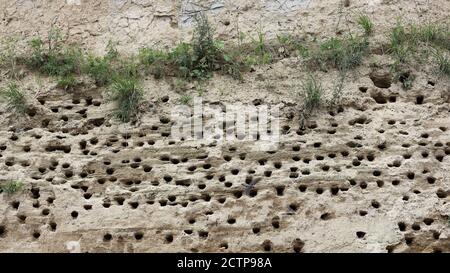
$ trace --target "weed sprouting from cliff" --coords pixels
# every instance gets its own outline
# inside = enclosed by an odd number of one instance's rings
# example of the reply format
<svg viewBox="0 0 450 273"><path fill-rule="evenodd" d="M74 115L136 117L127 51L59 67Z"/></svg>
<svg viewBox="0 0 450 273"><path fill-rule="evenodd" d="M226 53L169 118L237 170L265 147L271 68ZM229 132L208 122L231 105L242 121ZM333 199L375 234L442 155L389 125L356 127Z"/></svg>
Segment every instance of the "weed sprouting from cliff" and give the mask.
<svg viewBox="0 0 450 273"><path fill-rule="evenodd" d="M211 26L206 17L202 12L196 18L196 26L193 37L192 41L193 57L193 62L192 73L198 74L198 77L207 77L210 72L215 70L217 63L222 57L222 51L223 45L218 41L214 40L214 30Z"/></svg>
<svg viewBox="0 0 450 273"><path fill-rule="evenodd" d="M444 54L443 52L437 51L435 53L435 58L440 72L445 75L450 76L450 60L449 56Z"/></svg>
<svg viewBox="0 0 450 273"><path fill-rule="evenodd" d="M369 44L367 38L349 35L349 37L344 39L334 38L329 39L320 44L318 48L312 56L311 61L312 65L317 67L326 72L330 66L341 70L346 70L354 68L362 63L363 56L367 53Z"/></svg>
<svg viewBox="0 0 450 273"><path fill-rule="evenodd" d="M91 55L87 57L86 63L83 68L84 72L94 79L96 85L99 86L103 86L109 82L110 81L111 71L110 65L108 59L104 57L96 57Z"/></svg>
<svg viewBox="0 0 450 273"><path fill-rule="evenodd" d="M364 14L360 14L356 22L362 27L364 31L366 36L368 36L372 34L373 33L374 25L370 18L366 15Z"/></svg>
<svg viewBox="0 0 450 273"><path fill-rule="evenodd" d="M405 26L399 20L389 35L390 41L388 48L388 53L394 57L394 63L390 66L397 82L400 78L409 67L416 65L422 65L433 59L439 71L443 74L448 74L448 58L444 52L450 50L450 32L448 26L437 23L430 23L418 26L413 24Z"/></svg>
<svg viewBox="0 0 450 273"><path fill-rule="evenodd" d="M0 188L1 191L6 193L9 194L13 194L19 191L23 188L24 185L23 182L19 181L9 181L9 182L2 186Z"/></svg>
<svg viewBox="0 0 450 273"><path fill-rule="evenodd" d="M119 77L114 80L109 89L109 99L116 102L118 106L115 112L116 117L123 122L128 122L132 119L135 118L139 110L139 104L142 99L142 91L137 80L133 78Z"/></svg>
<svg viewBox="0 0 450 273"><path fill-rule="evenodd" d="M1 91L0 95L5 99L8 104L8 106L16 112L20 114L24 114L27 110L26 103L25 95L22 92L18 87L16 83L10 83L5 89L1 90Z"/></svg>
<svg viewBox="0 0 450 273"><path fill-rule="evenodd" d="M309 112L311 111L318 106L319 106L322 92L323 91L321 86L313 76L309 75L308 77L302 84L303 95L305 96L305 109Z"/></svg>
<svg viewBox="0 0 450 273"><path fill-rule="evenodd" d="M255 60L250 64L267 64L271 62L272 58L272 57L268 48L266 40L265 34L262 30L262 28L260 28L257 33L257 37L255 38L251 36L250 37L252 41L254 51L256 56L256 60Z"/></svg>
<svg viewBox="0 0 450 273"><path fill-rule="evenodd" d="M19 66L17 62L17 43L18 39L15 37L9 37L1 41L2 43L3 50L0 51L0 68L7 70L7 77L11 79L18 80L21 75Z"/></svg>
<svg viewBox="0 0 450 273"><path fill-rule="evenodd" d="M31 69L35 69L42 73L50 76L54 76L59 78L58 86L67 89L75 85L74 76L80 72L83 60L83 55L80 48L65 44L59 30L52 29L49 33L46 41L45 41L38 37L32 39L29 43L31 50L30 54L22 57L23 62Z"/></svg>
<svg viewBox="0 0 450 273"><path fill-rule="evenodd" d="M184 78L195 79L205 79L210 77L212 72L219 68L219 64L223 59L222 46L221 42L214 40L214 30L209 23L205 15L200 12L196 17L196 23L193 36L190 43L182 42L171 51L166 52L149 48L145 48L140 51L139 58L142 64L149 69L150 73L156 76L154 78L160 78L166 75L173 73L177 76ZM168 72L171 70L175 72Z"/></svg>
<svg viewBox="0 0 450 273"><path fill-rule="evenodd" d="M158 79L167 76L175 76L187 79L204 80L210 78L214 71L220 71L233 77L240 80L243 68L243 64L239 60L238 55L231 51L227 52L222 41L214 39L214 30L204 14L200 13L196 17L196 23L193 36L190 42L181 42L173 49L169 51L165 51L149 48L144 48L140 50L139 57L140 62L146 69L149 73L154 75Z"/></svg>
<svg viewBox="0 0 450 273"><path fill-rule="evenodd" d="M320 106L323 90L321 85L314 76L310 74L301 84L301 94L304 100L303 105L300 111L300 127L303 128L305 120L310 116L314 109Z"/></svg>

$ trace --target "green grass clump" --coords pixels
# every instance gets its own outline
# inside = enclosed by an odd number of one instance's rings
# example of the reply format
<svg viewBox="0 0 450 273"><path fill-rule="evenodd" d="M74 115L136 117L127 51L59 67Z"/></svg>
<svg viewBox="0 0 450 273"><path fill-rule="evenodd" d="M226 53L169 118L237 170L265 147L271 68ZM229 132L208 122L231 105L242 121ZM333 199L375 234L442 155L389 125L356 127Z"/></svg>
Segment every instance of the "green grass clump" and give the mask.
<svg viewBox="0 0 450 273"><path fill-rule="evenodd" d="M76 85L75 76L79 74L83 64L83 56L82 52L79 48L65 44L58 30L51 30L45 42L44 40L38 37L32 39L29 43L30 49L30 53L21 58L26 65L31 69L37 70L42 73L51 76L59 77L58 86L65 89L68 89Z"/></svg>
<svg viewBox="0 0 450 273"><path fill-rule="evenodd" d="M134 118L135 118L139 110L139 105L141 101L143 96L141 88L138 82L135 78L125 77L117 77L112 83L108 91L109 99L116 102L118 106L115 112L116 117L123 122L128 122Z"/></svg>
<svg viewBox="0 0 450 273"><path fill-rule="evenodd" d="M161 50L157 50L150 48L144 48L140 50L138 57L140 62L147 70L151 74L157 79L163 78L166 74L166 65L169 60L169 55L165 52Z"/></svg>
<svg viewBox="0 0 450 273"><path fill-rule="evenodd" d="M90 76L95 82L96 86L103 86L109 83L113 72L110 66L109 58L103 57L88 56L87 60L83 67L83 72Z"/></svg>
<svg viewBox="0 0 450 273"><path fill-rule="evenodd" d="M320 83L318 83L316 79L312 76L310 75L302 84L302 89L305 100L304 109L309 112L320 105L321 98L322 92L323 91Z"/></svg>
<svg viewBox="0 0 450 273"><path fill-rule="evenodd" d="M342 70L346 70L354 68L360 64L365 54L367 53L369 44L367 39L364 37L351 36L346 39L332 38L319 45L319 49L311 56L313 66L319 67L322 71L327 71L329 66Z"/></svg>
<svg viewBox="0 0 450 273"><path fill-rule="evenodd" d="M442 74L448 74L449 68L449 61L447 56L442 52L450 49L450 33L447 25L435 24L428 24L420 26L413 25L405 26L399 21L392 30L390 34L390 42L388 51L394 58L394 62L391 66L391 70L395 76L394 78L402 82L403 88L407 89L411 88L414 78L409 78L406 80L401 78L405 71L409 70L413 66L420 65L434 60L437 64L438 68Z"/></svg>
<svg viewBox="0 0 450 273"><path fill-rule="evenodd" d="M443 74L449 76L450 76L450 60L449 56L439 51L438 50L435 54L436 63L437 63L439 71Z"/></svg>
<svg viewBox="0 0 450 273"><path fill-rule="evenodd" d="M431 44L437 47L441 47L445 49L450 50L450 32L447 26L435 24L428 24L418 28L417 35L419 40L424 43Z"/></svg>
<svg viewBox="0 0 450 273"><path fill-rule="evenodd" d="M69 75L64 75L60 77L57 83L57 87L61 88L65 90L72 90L78 83L74 75L72 74L67 74Z"/></svg>
<svg viewBox="0 0 450 273"><path fill-rule="evenodd" d="M307 79L302 82L301 87L301 94L304 98L304 102L302 107L300 111L300 128L304 128L305 121L311 114L315 108L319 107L321 103L321 99L323 91L321 84L317 82L316 78L311 75L309 75Z"/></svg>
<svg viewBox="0 0 450 273"><path fill-rule="evenodd" d="M119 61L119 53L111 41L107 45L107 54L101 57L90 55L87 56L83 62L82 72L86 74L92 78L97 86L103 86L109 84L116 75L115 66L115 62Z"/></svg>
<svg viewBox="0 0 450 273"><path fill-rule="evenodd" d="M9 38L2 40L2 49L0 52L0 68L3 69L7 70L7 75L10 79L14 79L17 80L20 76L20 70L17 61L17 39L13 37L9 37Z"/></svg>
<svg viewBox="0 0 450 273"><path fill-rule="evenodd" d="M185 105L189 105L192 101L193 98L189 95L187 94L180 97L180 103L184 104Z"/></svg>
<svg viewBox="0 0 450 273"><path fill-rule="evenodd" d="M11 83L6 87L8 88L3 89L0 94L5 99L8 104L9 107L15 111L20 114L24 114L27 110L26 101L24 94L23 94L15 83Z"/></svg>
<svg viewBox="0 0 450 273"><path fill-rule="evenodd" d="M255 56L249 56L247 62L249 65L260 64L267 64L271 63L272 59L272 55L268 46L266 42L265 33L261 30L259 30L256 38L250 36L253 46L253 48ZM282 42L288 42L284 39L281 39Z"/></svg>
<svg viewBox="0 0 450 273"><path fill-rule="evenodd" d="M397 22L396 26L392 30L390 36L389 52L395 56L399 62L406 62L410 61L411 57L415 57L423 48L445 49L450 50L450 32L447 26L436 24L429 24L421 26L411 25L405 27L401 22Z"/></svg>
<svg viewBox="0 0 450 273"><path fill-rule="evenodd" d="M9 194L13 194L19 191L23 188L24 185L23 182L19 181L11 181L0 187L1 191L6 193Z"/></svg>
<svg viewBox="0 0 450 273"><path fill-rule="evenodd" d="M357 23L361 26L364 31L365 35L368 36L372 34L373 33L374 25L370 18L366 15L362 14L358 16Z"/></svg>
<svg viewBox="0 0 450 273"><path fill-rule="evenodd" d="M138 57L140 65L144 67L146 71L153 75L156 78L161 78L165 76L174 76L186 79L204 80L210 78L214 71L220 71L233 77L239 79L241 78L242 62L238 60L238 54L233 51L226 52L222 42L214 39L214 30L209 23L205 15L199 13L196 18L196 23L193 36L190 42L181 42L173 49L167 52L150 48L141 49Z"/></svg>
<svg viewBox="0 0 450 273"><path fill-rule="evenodd" d="M37 69L41 72L51 76L66 76L78 72L81 64L82 55L80 49L73 47L64 46L57 41L53 44L54 48L49 45L47 48L41 38L35 38L31 40L30 44L32 51L31 56L27 57L26 63L30 68Z"/></svg>

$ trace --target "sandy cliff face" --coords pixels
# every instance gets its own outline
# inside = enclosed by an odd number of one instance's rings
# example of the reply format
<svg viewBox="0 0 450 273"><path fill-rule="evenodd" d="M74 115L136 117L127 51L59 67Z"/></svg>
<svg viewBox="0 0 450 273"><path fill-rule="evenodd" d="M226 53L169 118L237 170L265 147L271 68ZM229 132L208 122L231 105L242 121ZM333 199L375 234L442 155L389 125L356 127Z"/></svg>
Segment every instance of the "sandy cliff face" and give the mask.
<svg viewBox="0 0 450 273"><path fill-rule="evenodd" d="M238 32L255 33L260 29L273 37L280 33L287 32L322 37L333 35L337 32L342 32L355 26L352 15L362 12L370 14L379 29L392 25L401 17L411 22L423 22L441 20L448 17L448 0L428 1L370 0L350 1L349 7L341 7L341 0L290 0L286 1L270 0L257 1L249 0L228 1L222 0L195 1L189 0L165 1L161 0L147 1L116 0L100 1L79 0L35 1L12 1L2 0L0 6L2 11L0 29L1 35L19 34L28 38L35 35L45 35L53 27L58 27L68 34L72 41L83 44L87 48L102 52L109 40L117 42L122 50L132 51L144 46L172 46L181 40L190 38L192 29L193 15L198 11L207 11L218 32L218 38L227 41L238 38Z"/></svg>
<svg viewBox="0 0 450 273"><path fill-rule="evenodd" d="M39 252L264 252L427 252L450 251L449 213L450 209L450 82L427 65L413 69L415 80L411 90L403 90L399 83L389 82L389 88L375 86L377 76L382 78L391 59L376 52L346 79L341 107L318 109L301 129L297 109L302 100L297 94L306 72L295 58L286 58L273 64L256 67L244 76L243 83L219 74L203 85L201 93L194 84L188 92L202 95L206 106L239 102L280 106L282 134L278 148L267 151L253 141L174 141L171 137L170 113L182 96L168 80L144 79L145 103L138 124L122 124L112 117L113 104L105 100L104 89L91 84L70 92L56 88L53 80L30 72L20 82L32 106L25 117L17 117L0 104L0 182L20 180L25 183L24 190L14 194L0 193L0 251ZM255 33L262 28L269 38L279 33L290 32L311 37L327 37L358 28L352 15L362 12L370 13L376 27L372 41L383 43L386 31L401 16L408 22L427 22L449 19L450 3L444 0L428 1L351 0L348 7L340 6L341 1L274 0L206 1L158 1L136 0L92 1L2 1L0 31L2 37L17 35L27 38L45 34L52 26L61 28L71 41L81 43L83 48L99 53L103 53L109 40L116 42L119 50L131 53L144 46L169 47L192 36L192 12L206 9L221 41L236 42L239 31ZM325 90L324 98L330 100L337 71L317 74ZM374 60L379 64L379 72L369 66Z"/></svg>

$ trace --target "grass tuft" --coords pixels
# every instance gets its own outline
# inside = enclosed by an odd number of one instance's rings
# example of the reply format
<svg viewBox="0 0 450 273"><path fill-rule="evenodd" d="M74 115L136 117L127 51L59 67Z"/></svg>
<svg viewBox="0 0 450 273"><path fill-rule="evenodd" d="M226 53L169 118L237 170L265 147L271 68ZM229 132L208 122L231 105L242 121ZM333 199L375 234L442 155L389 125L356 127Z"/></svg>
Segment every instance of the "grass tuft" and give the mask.
<svg viewBox="0 0 450 273"><path fill-rule="evenodd" d="M316 79L312 76L311 75L302 83L302 87L304 98L305 96L305 101L304 108L309 112L320 105L321 98L322 92L323 91L320 83L318 83Z"/></svg>
<svg viewBox="0 0 450 273"><path fill-rule="evenodd" d="M19 191L23 188L24 185L23 182L19 181L11 181L7 183L5 183L7 184L0 187L1 191L6 193L9 194L13 194Z"/></svg>
<svg viewBox="0 0 450 273"><path fill-rule="evenodd" d="M449 76L450 76L450 60L449 56L439 51L436 51L435 56L436 62L438 66L439 71L443 74Z"/></svg>
<svg viewBox="0 0 450 273"><path fill-rule="evenodd" d="M20 78L21 74L17 61L18 56L17 55L17 38L13 37L10 37L3 40L2 39L2 44L3 50L0 51L0 68L7 70L7 76L8 78L16 80Z"/></svg>
<svg viewBox="0 0 450 273"><path fill-rule="evenodd" d="M346 39L331 38L320 44L318 49L310 56L313 67L317 67L326 72L330 66L341 70L346 70L354 68L362 63L363 56L367 53L369 44L367 39L364 37L357 37L351 36Z"/></svg>
<svg viewBox="0 0 450 273"><path fill-rule="evenodd" d="M76 85L77 87L78 83L74 75L72 74L68 74L70 75L64 75L60 77L57 83L57 87L61 88L67 91L68 90L72 90Z"/></svg>
<svg viewBox="0 0 450 273"><path fill-rule="evenodd" d="M83 67L83 72L90 76L95 82L96 86L103 86L109 83L110 81L111 76L112 72L108 58L104 57L100 57L88 56L86 62Z"/></svg>
<svg viewBox="0 0 450 273"><path fill-rule="evenodd" d="M142 99L142 91L136 79L123 77L117 77L112 83L109 90L109 100L117 102L118 106L115 112L116 117L123 122L128 122L132 119L135 118L139 110L139 105Z"/></svg>
<svg viewBox="0 0 450 273"><path fill-rule="evenodd" d="M370 18L366 15L364 14L360 14L357 20L357 22L361 27L363 29L366 36L370 36L373 33L374 25Z"/></svg>
<svg viewBox="0 0 450 273"><path fill-rule="evenodd" d="M7 102L9 107L19 114L23 114L27 111L26 100L24 94L23 94L15 83L11 83L6 87L8 88L3 89L0 94Z"/></svg>
<svg viewBox="0 0 450 273"><path fill-rule="evenodd" d="M192 101L193 98L190 95L186 94L187 95L182 95L179 100L181 101L179 102L185 105L189 105Z"/></svg>

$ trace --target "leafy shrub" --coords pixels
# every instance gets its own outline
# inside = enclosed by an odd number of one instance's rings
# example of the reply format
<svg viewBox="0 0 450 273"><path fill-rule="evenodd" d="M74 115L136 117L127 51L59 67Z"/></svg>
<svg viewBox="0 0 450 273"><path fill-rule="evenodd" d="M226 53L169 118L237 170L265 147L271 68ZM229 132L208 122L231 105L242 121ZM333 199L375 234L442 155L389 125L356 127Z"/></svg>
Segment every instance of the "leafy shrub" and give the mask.
<svg viewBox="0 0 450 273"><path fill-rule="evenodd" d="M102 86L108 83L109 83L110 80L113 72L110 66L109 59L105 57L100 57L88 56L87 60L83 67L83 72L90 76L94 80L96 85L98 86Z"/></svg>
<svg viewBox="0 0 450 273"><path fill-rule="evenodd" d="M205 15L199 13L196 18L196 23L193 36L189 43L183 42L179 43L175 48L168 52L147 48L141 49L138 56L140 64L151 74L156 78L161 78L165 76L175 76L187 79L203 80L209 78L214 71L221 71L226 74L228 74L237 79L241 79L241 72L243 69L243 62L238 60L238 53L231 51L227 53L224 49L224 44L220 41L214 39L214 30L209 23Z"/></svg>
<svg viewBox="0 0 450 273"><path fill-rule="evenodd" d="M157 79L163 78L166 74L166 65L169 59L169 55L166 52L149 48L144 48L140 50L140 51L138 56L141 64L148 69L151 74Z"/></svg>
<svg viewBox="0 0 450 273"><path fill-rule="evenodd" d="M200 78L203 77L209 77L209 73L217 69L217 63L221 61L223 57L222 52L223 45L221 42L214 40L214 30L209 23L206 17L202 12L196 17L196 26L193 37L192 42L192 46L193 54L192 58L193 64L192 71L194 75Z"/></svg>
<svg viewBox="0 0 450 273"><path fill-rule="evenodd" d="M25 64L31 69L35 69L47 75L59 77L58 86L66 89L73 86L75 75L79 73L82 67L83 61L83 55L80 49L73 46L64 45L62 38L57 30L51 30L45 43L41 38L33 38L29 43L31 50L30 55L23 57Z"/></svg>

